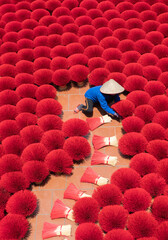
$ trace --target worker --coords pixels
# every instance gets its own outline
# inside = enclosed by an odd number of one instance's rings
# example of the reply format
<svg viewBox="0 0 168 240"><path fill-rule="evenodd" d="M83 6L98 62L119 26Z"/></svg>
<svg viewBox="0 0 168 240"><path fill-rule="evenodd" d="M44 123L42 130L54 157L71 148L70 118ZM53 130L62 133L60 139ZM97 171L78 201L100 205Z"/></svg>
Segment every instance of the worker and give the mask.
<svg viewBox="0 0 168 240"><path fill-rule="evenodd" d="M109 115L115 118L120 118L120 117L110 106L109 108L108 102L114 101L115 103L119 101L120 101L119 93L123 92L124 90L124 88L118 83L115 80L111 79L110 80L106 82L102 85L93 87L86 91L85 96L85 101L86 105L82 104L80 104L75 108L74 113L78 113L80 111L87 115L92 115L93 113L93 108L96 103L99 103L102 109Z"/></svg>

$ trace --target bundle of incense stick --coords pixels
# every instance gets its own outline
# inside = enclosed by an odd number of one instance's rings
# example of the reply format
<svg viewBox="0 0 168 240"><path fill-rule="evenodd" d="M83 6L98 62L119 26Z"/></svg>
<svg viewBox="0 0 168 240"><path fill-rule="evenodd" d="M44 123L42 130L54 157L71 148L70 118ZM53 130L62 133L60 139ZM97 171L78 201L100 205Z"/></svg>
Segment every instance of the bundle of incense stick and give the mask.
<svg viewBox="0 0 168 240"><path fill-rule="evenodd" d="M72 226L70 225L58 225L46 222L44 222L42 233L42 238L45 239L57 236L70 236L71 234Z"/></svg>
<svg viewBox="0 0 168 240"><path fill-rule="evenodd" d="M97 150L105 146L109 146L109 145L113 146L118 147L118 142L116 136L110 137L104 137L96 135L94 135L92 141L94 148Z"/></svg>
<svg viewBox="0 0 168 240"><path fill-rule="evenodd" d="M64 198L68 199L72 199L77 201L78 200L81 198L86 197L91 197L91 195L89 195L81 191L72 183L71 182L65 191L64 194Z"/></svg>
<svg viewBox="0 0 168 240"><path fill-rule="evenodd" d="M107 184L109 181L109 179L102 177L95 172L93 170L91 167L88 167L85 171L80 180L82 182L86 182L95 184L100 186L103 185Z"/></svg>
<svg viewBox="0 0 168 240"><path fill-rule="evenodd" d="M72 221L74 221L73 210L65 205L63 202L58 199L55 202L51 212L51 219L62 218L66 218Z"/></svg>
<svg viewBox="0 0 168 240"><path fill-rule="evenodd" d="M116 165L118 161L116 156L110 156L100 152L96 150L95 150L92 156L91 161L91 165L96 165L103 164L115 166Z"/></svg>
<svg viewBox="0 0 168 240"><path fill-rule="evenodd" d="M101 125L105 123L108 123L112 121L112 118L110 116L106 115L96 118L87 118L86 121L89 127L89 128L91 131L95 129Z"/></svg>

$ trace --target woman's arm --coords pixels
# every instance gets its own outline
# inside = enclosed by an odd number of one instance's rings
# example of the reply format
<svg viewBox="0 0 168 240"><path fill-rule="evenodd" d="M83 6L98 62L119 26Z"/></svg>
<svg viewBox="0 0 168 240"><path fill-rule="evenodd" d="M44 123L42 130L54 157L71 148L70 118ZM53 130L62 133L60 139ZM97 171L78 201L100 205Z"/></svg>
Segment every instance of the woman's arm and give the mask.
<svg viewBox="0 0 168 240"><path fill-rule="evenodd" d="M104 96L100 93L101 94L98 94L97 98L98 96L98 100L100 104L100 105L102 108L103 109L108 113L108 114L113 115L116 113L113 109L109 107L107 102Z"/></svg>

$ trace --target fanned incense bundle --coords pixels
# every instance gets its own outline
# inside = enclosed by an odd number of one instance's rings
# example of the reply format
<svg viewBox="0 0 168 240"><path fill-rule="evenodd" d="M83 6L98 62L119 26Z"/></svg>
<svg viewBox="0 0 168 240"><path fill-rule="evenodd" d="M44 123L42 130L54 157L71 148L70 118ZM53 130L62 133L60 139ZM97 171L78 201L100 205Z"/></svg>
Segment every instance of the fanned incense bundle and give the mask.
<svg viewBox="0 0 168 240"><path fill-rule="evenodd" d="M66 218L72 221L74 221L73 212L73 210L65 205L63 202L58 199L55 202L50 215L51 217L51 219L62 218Z"/></svg>
<svg viewBox="0 0 168 240"><path fill-rule="evenodd" d="M46 222L44 222L42 233L42 238L45 239L57 236L69 236L71 235L71 231L72 227L71 225L58 225Z"/></svg>
<svg viewBox="0 0 168 240"><path fill-rule="evenodd" d="M65 191L64 194L64 198L67 199L72 199L77 201L78 200L81 198L86 197L91 197L91 196L81 191L72 183L71 182Z"/></svg>
<svg viewBox="0 0 168 240"><path fill-rule="evenodd" d="M93 145L95 149L99 149L105 146L109 146L109 145L113 146L118 147L118 142L116 136L110 137L104 137L96 135L94 135L92 141Z"/></svg>
<svg viewBox="0 0 168 240"><path fill-rule="evenodd" d="M87 118L86 121L88 125L90 130L94 130L95 129L101 125L105 123L108 123L112 121L112 118L110 116L106 115L96 118Z"/></svg>
<svg viewBox="0 0 168 240"><path fill-rule="evenodd" d="M92 156L91 161L91 165L96 165L103 164L115 166L116 165L118 161L116 156L110 156L100 152L96 150L95 150Z"/></svg>
<svg viewBox="0 0 168 240"><path fill-rule="evenodd" d="M89 167L87 168L86 169L80 180L82 182L94 183L95 184L100 186L103 185L107 184L109 181L109 179L102 177L95 172L94 172L92 168Z"/></svg>

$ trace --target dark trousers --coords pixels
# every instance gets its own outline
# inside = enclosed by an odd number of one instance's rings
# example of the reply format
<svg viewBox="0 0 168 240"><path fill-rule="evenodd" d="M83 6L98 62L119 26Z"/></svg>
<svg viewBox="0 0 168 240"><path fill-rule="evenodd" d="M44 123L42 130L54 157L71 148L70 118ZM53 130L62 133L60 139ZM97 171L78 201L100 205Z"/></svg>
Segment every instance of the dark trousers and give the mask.
<svg viewBox="0 0 168 240"><path fill-rule="evenodd" d="M82 110L82 112L88 114L92 114L93 113L93 109L94 103L91 99L85 98L86 107L85 105L83 105Z"/></svg>

